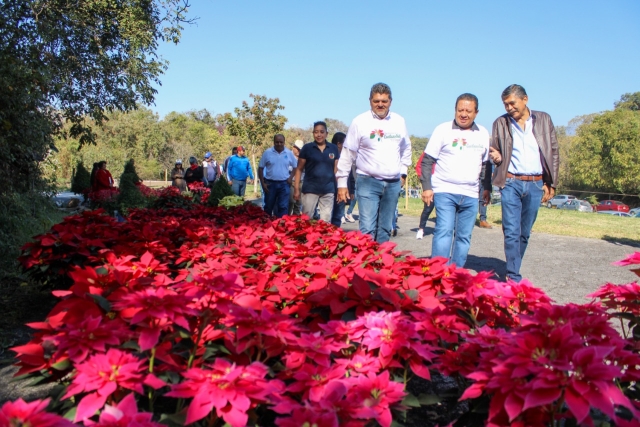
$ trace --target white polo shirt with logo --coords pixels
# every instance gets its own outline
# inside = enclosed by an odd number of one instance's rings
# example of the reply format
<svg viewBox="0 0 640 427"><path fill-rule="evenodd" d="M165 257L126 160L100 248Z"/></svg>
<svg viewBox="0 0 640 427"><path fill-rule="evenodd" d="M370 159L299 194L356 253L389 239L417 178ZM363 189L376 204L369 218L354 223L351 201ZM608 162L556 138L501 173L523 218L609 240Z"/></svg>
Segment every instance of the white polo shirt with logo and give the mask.
<svg viewBox="0 0 640 427"><path fill-rule="evenodd" d="M435 129L425 149L426 154L436 159L435 169L431 178L432 186L434 193L448 193L462 195L478 199L479 189L479 180L482 164L489 159L490 135L485 128L474 123L469 130L463 130L453 120L441 124Z"/></svg>
<svg viewBox="0 0 640 427"><path fill-rule="evenodd" d="M370 110L355 118L351 124L348 131L338 165L337 179L339 188L346 188L349 174L354 160L356 165L356 173L369 176L381 180L388 180L399 179L402 174L407 174L407 169L411 164L411 142L406 128L405 121L400 115L390 112L384 119L380 119Z"/></svg>

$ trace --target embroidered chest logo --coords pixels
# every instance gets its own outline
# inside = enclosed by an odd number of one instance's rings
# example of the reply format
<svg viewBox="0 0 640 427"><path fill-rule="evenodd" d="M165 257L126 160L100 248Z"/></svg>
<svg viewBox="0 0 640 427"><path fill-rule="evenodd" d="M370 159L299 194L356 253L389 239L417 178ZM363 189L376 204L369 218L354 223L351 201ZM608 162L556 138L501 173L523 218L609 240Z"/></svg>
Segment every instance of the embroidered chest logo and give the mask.
<svg viewBox="0 0 640 427"><path fill-rule="evenodd" d="M329 158L333 160L335 157L334 153L329 153Z"/></svg>
<svg viewBox="0 0 640 427"><path fill-rule="evenodd" d="M380 139L384 137L384 131L382 130L372 130L370 134L370 139L375 139L377 135L377 140L380 141Z"/></svg>

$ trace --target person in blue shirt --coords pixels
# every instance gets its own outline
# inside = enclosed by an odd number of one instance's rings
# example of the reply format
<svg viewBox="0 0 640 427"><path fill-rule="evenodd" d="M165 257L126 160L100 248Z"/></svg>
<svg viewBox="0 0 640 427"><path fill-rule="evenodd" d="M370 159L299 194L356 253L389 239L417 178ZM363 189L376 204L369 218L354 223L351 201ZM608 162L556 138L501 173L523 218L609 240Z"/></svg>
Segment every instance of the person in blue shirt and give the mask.
<svg viewBox="0 0 640 427"><path fill-rule="evenodd" d="M249 177L251 184L254 178L253 172L248 158L244 155L245 151L242 146L238 146L236 155L231 157L228 164L227 177L233 191L236 195L244 197L246 189L247 179Z"/></svg>
<svg viewBox="0 0 640 427"><path fill-rule="evenodd" d="M274 146L266 150L263 154L258 167L258 177L261 183L265 198L265 204L264 209L266 213L279 217L282 217L288 213L289 193L293 175L297 166L297 160L291 150L285 148L285 137L281 134L274 135Z"/></svg>
<svg viewBox="0 0 640 427"><path fill-rule="evenodd" d="M299 156L295 179L294 192L294 200L302 200L302 213L312 218L317 204L319 208L320 217L323 221L330 222L332 213L336 188L336 173L339 156L337 145L327 143L327 126L325 122L320 121L313 124L313 130L314 142L304 145ZM305 175L304 183L300 189L300 182L303 171Z"/></svg>

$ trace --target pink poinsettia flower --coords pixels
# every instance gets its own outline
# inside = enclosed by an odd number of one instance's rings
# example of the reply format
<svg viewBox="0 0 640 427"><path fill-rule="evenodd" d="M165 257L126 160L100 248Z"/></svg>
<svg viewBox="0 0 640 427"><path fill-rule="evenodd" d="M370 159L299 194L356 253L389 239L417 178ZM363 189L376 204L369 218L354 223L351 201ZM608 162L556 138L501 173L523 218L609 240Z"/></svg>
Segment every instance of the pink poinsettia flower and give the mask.
<svg viewBox="0 0 640 427"><path fill-rule="evenodd" d="M193 398L187 411L186 423L190 424L205 417L215 408L217 415L222 418L233 427L243 427L247 425L247 411L258 403L263 403L271 392L279 388L279 382L272 384L265 379L268 369L265 365L255 362L247 366L239 366L221 358L217 358L213 364L202 368L191 368L182 374L185 379L182 383L172 386L172 390L165 395L169 397Z"/></svg>
<svg viewBox="0 0 640 427"><path fill-rule="evenodd" d="M633 254L629 255L624 259L613 263L613 265L625 266L627 265L640 264L640 252L636 252Z"/></svg>
<svg viewBox="0 0 640 427"><path fill-rule="evenodd" d="M95 354L82 363L76 365L77 373L63 398L66 399L81 393L93 392L82 398L79 402L76 414L75 421L77 422L93 416L95 412L103 407L107 398L119 388L129 389L141 394L143 393L144 370L143 361L128 353L112 348L104 354Z"/></svg>
<svg viewBox="0 0 640 427"><path fill-rule="evenodd" d="M98 427L164 427L164 425L152 421L153 414L145 412L138 412L136 401L133 393L130 393L121 400L115 407L107 404L101 413L98 422L94 423L89 420L84 421L85 426Z"/></svg>
<svg viewBox="0 0 640 427"><path fill-rule="evenodd" d="M358 377L356 385L350 390L348 400L352 402L353 414L354 418L374 418L384 427L390 427L392 422L391 407L400 403L406 394L404 391L404 384L389 380L389 371L383 371L379 376L372 373Z"/></svg>
<svg viewBox="0 0 640 427"><path fill-rule="evenodd" d="M27 427L73 427L74 424L58 415L45 412L50 399L33 401L28 403L21 398L13 402L6 402L0 409L0 426L5 427L18 427L22 426Z"/></svg>
<svg viewBox="0 0 640 427"><path fill-rule="evenodd" d="M188 307L190 299L171 290L162 287L160 288L149 288L128 293L119 298L113 305L114 310L120 310L122 317L131 324L140 326L140 332L139 343L141 350L148 350L157 345L162 330L172 330L175 324L189 331L189 323L186 316L196 314L195 310Z"/></svg>

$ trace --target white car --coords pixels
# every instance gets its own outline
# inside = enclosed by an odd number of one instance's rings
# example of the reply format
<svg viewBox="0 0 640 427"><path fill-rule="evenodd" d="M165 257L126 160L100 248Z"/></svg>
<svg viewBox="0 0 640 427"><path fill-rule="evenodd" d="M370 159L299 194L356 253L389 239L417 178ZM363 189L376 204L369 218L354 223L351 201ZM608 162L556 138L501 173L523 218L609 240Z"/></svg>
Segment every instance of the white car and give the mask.
<svg viewBox="0 0 640 427"><path fill-rule="evenodd" d="M639 212L640 214L640 207L636 207L638 208L629 209L631 210L628 213L632 216L636 216Z"/></svg>
<svg viewBox="0 0 640 427"><path fill-rule="evenodd" d="M630 217L632 216L625 212L613 211L598 211L598 214L603 214L621 217Z"/></svg>
<svg viewBox="0 0 640 427"><path fill-rule="evenodd" d="M557 195L554 197L546 203L547 208L557 208L561 205L571 200L575 200L576 198L575 196L567 195Z"/></svg>

